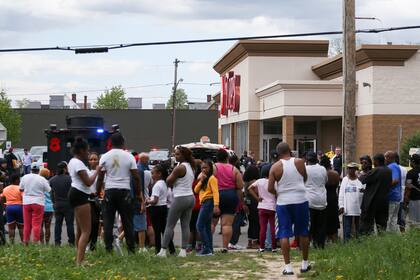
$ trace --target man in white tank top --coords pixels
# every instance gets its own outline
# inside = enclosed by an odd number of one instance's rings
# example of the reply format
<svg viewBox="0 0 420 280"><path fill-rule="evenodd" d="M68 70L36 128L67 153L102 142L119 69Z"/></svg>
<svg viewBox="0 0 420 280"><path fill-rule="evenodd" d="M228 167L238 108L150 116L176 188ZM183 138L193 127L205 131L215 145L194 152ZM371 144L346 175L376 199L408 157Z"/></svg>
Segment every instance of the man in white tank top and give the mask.
<svg viewBox="0 0 420 280"><path fill-rule="evenodd" d="M281 240L281 247L285 263L285 267L283 271L283 275L294 275L290 260L290 252L289 237L298 236L303 258L301 269L301 273L305 273L311 269L308 261L309 241L309 205L306 196L305 182L307 178L305 163L302 159L291 157L291 150L287 143L283 142L277 145L277 150L280 160L275 163L271 168L269 178L269 183L268 190L277 196L277 201L276 211L278 221L277 238Z"/></svg>

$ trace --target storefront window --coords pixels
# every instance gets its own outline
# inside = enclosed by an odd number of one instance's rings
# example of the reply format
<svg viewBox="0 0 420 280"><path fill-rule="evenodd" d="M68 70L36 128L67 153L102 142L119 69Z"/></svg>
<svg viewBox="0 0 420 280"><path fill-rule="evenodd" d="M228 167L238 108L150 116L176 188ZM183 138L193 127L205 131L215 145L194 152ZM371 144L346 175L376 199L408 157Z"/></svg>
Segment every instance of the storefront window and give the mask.
<svg viewBox="0 0 420 280"><path fill-rule="evenodd" d="M282 124L281 120L277 121L264 121L263 124L263 134L280 135L282 134Z"/></svg>
<svg viewBox="0 0 420 280"><path fill-rule="evenodd" d="M243 151L247 150L248 138L248 123L246 122L240 122L236 124L236 145L235 149L238 154L242 154L244 152Z"/></svg>
<svg viewBox="0 0 420 280"><path fill-rule="evenodd" d="M316 135L317 133L317 122L315 121L306 121L304 122L295 122L295 132L294 130L295 135Z"/></svg>
<svg viewBox="0 0 420 280"><path fill-rule="evenodd" d="M222 125L222 132L222 144L228 147L231 147L231 141L230 124L226 125Z"/></svg>

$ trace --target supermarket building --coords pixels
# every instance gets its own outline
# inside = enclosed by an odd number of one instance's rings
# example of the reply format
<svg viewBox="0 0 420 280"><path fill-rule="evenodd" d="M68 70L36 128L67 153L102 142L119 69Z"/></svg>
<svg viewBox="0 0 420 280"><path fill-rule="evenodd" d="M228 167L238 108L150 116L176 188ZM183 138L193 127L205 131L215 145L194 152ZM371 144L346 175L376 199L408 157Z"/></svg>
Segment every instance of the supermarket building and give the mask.
<svg viewBox="0 0 420 280"><path fill-rule="evenodd" d="M219 142L228 146L240 154L245 150L252 150L258 159L267 160L270 151L281 141L287 142L300 154L307 151L328 151L342 145L343 88L342 81L342 55L328 59L329 42L322 40L246 40L237 42L214 66L214 70L222 77L221 104L219 122ZM356 71L357 91L356 95L357 137L357 155L372 154L389 150L397 150L402 140L420 129L420 46L412 45L362 45L356 52Z"/></svg>

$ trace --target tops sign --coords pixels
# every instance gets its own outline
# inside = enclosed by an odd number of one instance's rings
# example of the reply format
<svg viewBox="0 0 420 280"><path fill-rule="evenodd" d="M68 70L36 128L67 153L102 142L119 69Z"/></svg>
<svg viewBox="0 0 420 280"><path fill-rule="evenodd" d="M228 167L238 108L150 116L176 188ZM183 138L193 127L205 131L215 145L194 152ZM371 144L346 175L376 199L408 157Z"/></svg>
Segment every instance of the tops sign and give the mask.
<svg viewBox="0 0 420 280"><path fill-rule="evenodd" d="M222 87L221 114L227 116L229 110L235 112L239 112L240 106L240 75L235 75L233 70L226 75L221 77L222 79Z"/></svg>

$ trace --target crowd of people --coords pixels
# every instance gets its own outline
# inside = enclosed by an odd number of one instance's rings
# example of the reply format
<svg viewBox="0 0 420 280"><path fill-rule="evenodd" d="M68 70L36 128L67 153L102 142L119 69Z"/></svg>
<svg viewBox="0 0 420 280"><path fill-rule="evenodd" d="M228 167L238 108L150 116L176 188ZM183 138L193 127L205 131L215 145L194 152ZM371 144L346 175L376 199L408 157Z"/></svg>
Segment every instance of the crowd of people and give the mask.
<svg viewBox="0 0 420 280"><path fill-rule="evenodd" d="M308 152L300 157L294 157L287 143L281 143L270 154L270 162L258 162L246 153L239 159L223 149L218 150L216 161L194 159L190 149L180 146L175 147L174 155L177 165L173 168L160 163L150 169L147 153L130 153L126 150L124 137L118 132L111 136L112 149L102 155L89 151L88 141L77 137L72 146L73 157L68 163L60 162L53 177L48 170L32 162L31 173L22 176L7 170L7 162L0 160L0 180L3 186L1 194L1 211L5 210L9 241L13 244L17 230L23 243L49 243L51 234L51 220L55 217L54 244L60 247L63 222L66 223L68 243L76 247L76 263L81 264L87 251L96 251L98 239L103 240L106 251L111 252L115 249L122 255L121 242L125 239L128 253L135 253L137 246L140 253L146 253L148 248L154 247L157 258L176 254L173 238L175 226L180 222L182 239L178 256L183 257L195 250L197 256L210 256L214 254L213 236L219 221L222 235L221 253L242 248L238 243L242 225L248 223L248 249L254 249L261 253L268 251L277 252L277 246L281 247L285 265L283 274L288 275L294 274L290 262L290 247L299 247L302 253L301 273L308 272L311 268L308 258L310 243L314 248L324 248L326 242L337 242L342 214L343 241L347 242L351 238L380 231L404 232L407 225L414 227L420 225L420 154L411 156L411 170L400 166L398 154L391 151L371 157L366 155L360 158L360 162L342 163L341 150L337 148L332 159L322 153ZM4 232L4 225L0 222L0 231ZM2 242L6 242L3 233Z"/></svg>

